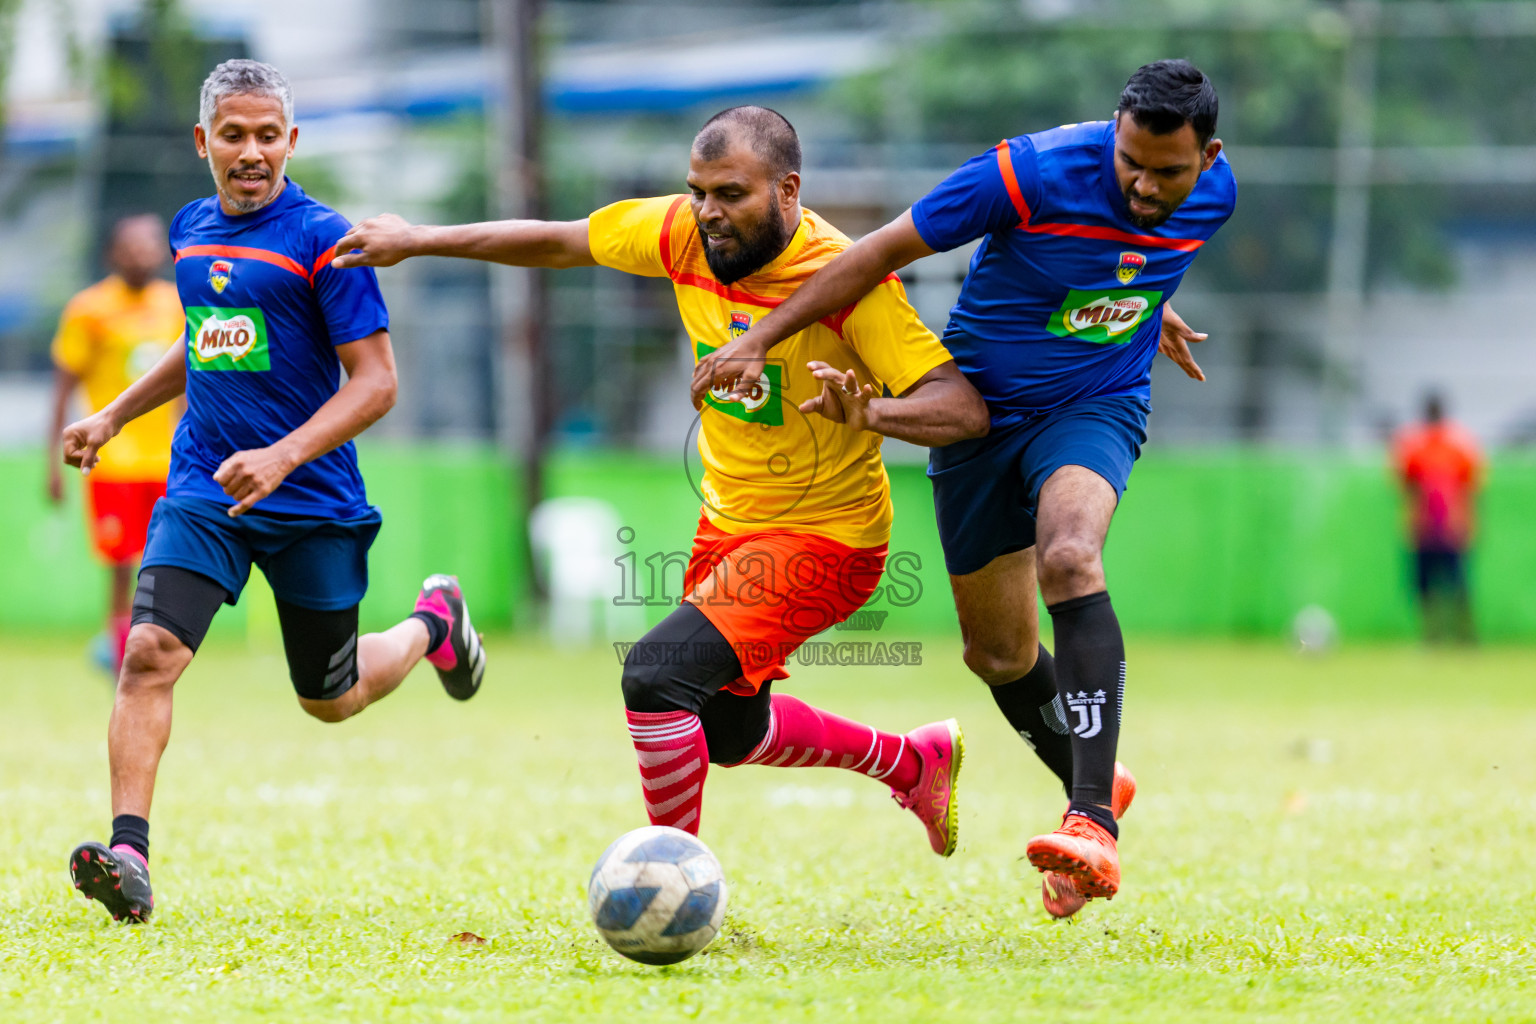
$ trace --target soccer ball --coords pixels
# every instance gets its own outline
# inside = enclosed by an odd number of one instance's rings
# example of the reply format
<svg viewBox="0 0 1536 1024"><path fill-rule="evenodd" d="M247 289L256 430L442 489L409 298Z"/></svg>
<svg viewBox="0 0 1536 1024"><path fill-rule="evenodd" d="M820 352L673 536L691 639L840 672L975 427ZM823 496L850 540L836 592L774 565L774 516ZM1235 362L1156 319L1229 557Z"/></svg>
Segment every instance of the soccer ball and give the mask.
<svg viewBox="0 0 1536 1024"><path fill-rule="evenodd" d="M690 957L706 947L719 931L727 903L727 887L719 861L703 842L685 831L665 826L647 826L622 835L604 851L593 870L588 885L589 907L600 935L617 951L632 960L651 965L675 964Z"/></svg>

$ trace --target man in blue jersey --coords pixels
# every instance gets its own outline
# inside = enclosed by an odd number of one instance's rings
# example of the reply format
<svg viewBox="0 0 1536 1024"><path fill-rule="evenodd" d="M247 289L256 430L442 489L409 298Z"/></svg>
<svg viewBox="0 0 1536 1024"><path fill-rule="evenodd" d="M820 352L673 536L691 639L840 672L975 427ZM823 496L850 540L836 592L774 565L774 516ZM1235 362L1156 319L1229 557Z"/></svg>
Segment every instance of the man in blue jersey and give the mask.
<svg viewBox="0 0 1536 1024"><path fill-rule="evenodd" d="M374 274L331 270L336 241L351 228L343 217L306 196L283 172L297 139L289 84L273 67L253 61L232 60L218 66L203 84L194 144L209 164L218 194L183 207L169 229L178 289L186 317L183 342L103 410L64 429L64 460L89 474L100 450L127 422L184 393L187 408L174 436L168 492L153 508L108 735L114 821L109 843L84 843L72 852L69 868L76 887L120 920L143 921L154 909L148 870L148 817L159 760L169 738L173 686L191 660L221 604L235 604L255 563L274 591L290 676L304 711L326 722L342 721L390 693L423 656L432 662L450 696L463 700L477 692L485 658L454 577L429 576L411 616L385 632L358 636L358 607L367 585L367 552L382 522L368 502L351 440L392 408L397 386L386 311Z"/></svg>
<svg viewBox="0 0 1536 1024"><path fill-rule="evenodd" d="M1028 859L1042 872L1045 907L1056 917L1070 916L1093 896L1113 897L1120 883L1117 819L1134 795L1134 779L1115 759L1125 679L1124 645L1107 590L1101 556L1110 521L1146 435L1152 360L1160 348L1195 379L1204 379L1187 346L1200 339L1166 305L1196 254L1234 210L1236 185L1215 133L1218 103L1213 84L1188 61L1168 60L1143 66L1128 80L1113 120L1072 125L1010 139L968 162L896 220L856 243L739 338L699 362L692 382L695 401L710 388L758 378L767 350L790 333L856 300L888 275L918 258L980 239L943 340L992 413L989 436L931 450L929 473L969 667L988 684L1005 717L1063 782L1071 802L1060 829L1029 840ZM1036 587L1053 617L1056 658L1039 645Z"/></svg>

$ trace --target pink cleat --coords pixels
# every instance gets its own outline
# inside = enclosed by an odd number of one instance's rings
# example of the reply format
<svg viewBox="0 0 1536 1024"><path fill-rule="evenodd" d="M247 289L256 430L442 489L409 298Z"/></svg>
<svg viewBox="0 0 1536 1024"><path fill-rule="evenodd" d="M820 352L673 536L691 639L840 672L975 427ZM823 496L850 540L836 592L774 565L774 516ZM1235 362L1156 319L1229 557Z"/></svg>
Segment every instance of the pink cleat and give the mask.
<svg viewBox="0 0 1536 1024"><path fill-rule="evenodd" d="M428 577L424 582L414 610L428 612L444 620L448 625L448 637L434 650L427 653L426 658L435 668L446 691L457 700L468 700L478 691L484 674L486 658L480 636L472 627L462 592L456 577L439 574Z"/></svg>
<svg viewBox="0 0 1536 1024"><path fill-rule="evenodd" d="M944 857L952 856L958 840L957 784L964 753L963 735L955 718L920 727L906 734L906 738L918 755L921 767L918 779L912 789L904 793L893 791L893 796L900 806L913 812L924 823L933 852Z"/></svg>
<svg viewBox="0 0 1536 1024"><path fill-rule="evenodd" d="M1059 919L1071 917L1085 905L1088 899L1079 892L1071 876L1047 870L1042 883L1042 901L1047 912L1052 916ZM1112 789L1112 812L1117 822L1133 802L1136 791L1136 780L1125 766L1116 761Z"/></svg>

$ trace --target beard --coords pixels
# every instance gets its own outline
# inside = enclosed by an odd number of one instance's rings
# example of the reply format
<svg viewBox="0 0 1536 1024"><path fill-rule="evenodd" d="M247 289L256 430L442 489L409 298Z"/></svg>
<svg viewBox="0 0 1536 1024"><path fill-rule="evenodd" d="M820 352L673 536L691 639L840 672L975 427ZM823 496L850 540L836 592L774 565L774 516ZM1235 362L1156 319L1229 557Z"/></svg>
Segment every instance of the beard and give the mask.
<svg viewBox="0 0 1536 1024"><path fill-rule="evenodd" d="M731 284L757 271L782 253L789 240L782 212L777 203L770 203L766 215L750 233L741 233L732 226L728 226L728 233L737 240L736 253L729 255L718 252L711 247L703 224L697 227L708 265L713 275L723 284Z"/></svg>
<svg viewBox="0 0 1536 1024"><path fill-rule="evenodd" d="M1160 226L1170 218L1180 204L1169 204L1154 200L1150 200L1135 193L1128 186L1124 191L1127 218L1136 226L1142 228L1155 228ZM1130 202L1134 197L1138 202L1155 204L1158 209L1156 213L1149 215L1138 215L1130 206Z"/></svg>
<svg viewBox="0 0 1536 1024"><path fill-rule="evenodd" d="M268 180L269 191L264 197L257 199L244 199L238 198L225 189L225 183L228 179L228 175L240 168L231 168L226 171L226 177L221 179L215 166L211 151L208 157L209 168L215 179L217 191L229 206L239 214L248 214L261 209L275 200L282 190L281 186L286 165L286 157L273 171ZM278 183L275 187L272 182Z"/></svg>

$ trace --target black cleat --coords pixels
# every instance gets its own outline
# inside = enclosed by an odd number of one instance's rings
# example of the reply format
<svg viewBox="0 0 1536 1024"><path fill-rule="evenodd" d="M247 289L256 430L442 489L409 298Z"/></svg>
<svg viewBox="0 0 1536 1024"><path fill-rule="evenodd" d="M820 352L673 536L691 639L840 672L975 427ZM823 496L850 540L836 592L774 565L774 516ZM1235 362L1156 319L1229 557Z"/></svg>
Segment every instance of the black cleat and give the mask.
<svg viewBox="0 0 1536 1024"><path fill-rule="evenodd" d="M70 856L70 872L74 887L88 899L99 901L117 922L143 923L151 916L154 904L148 868L135 852L126 847L110 849L102 843L88 842L77 847Z"/></svg>
<svg viewBox="0 0 1536 1024"><path fill-rule="evenodd" d="M467 700L477 693L483 677L487 657L479 634L473 629L464 599L456 577L437 574L425 579L415 606L417 611L429 612L447 621L449 628L448 638L435 650L425 656L436 669L447 694L458 700Z"/></svg>

